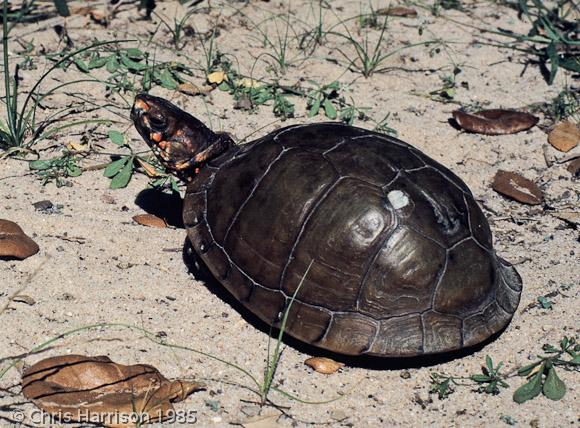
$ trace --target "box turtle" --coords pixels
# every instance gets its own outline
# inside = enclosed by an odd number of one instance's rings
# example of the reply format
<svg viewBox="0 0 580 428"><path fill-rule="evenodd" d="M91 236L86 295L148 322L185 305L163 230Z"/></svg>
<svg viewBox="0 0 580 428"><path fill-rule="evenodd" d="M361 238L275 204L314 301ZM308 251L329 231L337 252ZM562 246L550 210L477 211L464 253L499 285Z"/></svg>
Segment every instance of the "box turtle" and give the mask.
<svg viewBox="0 0 580 428"><path fill-rule="evenodd" d="M183 218L192 247L220 283L251 312L270 325L280 327L283 312L290 306L285 332L303 342L340 354L406 357L452 351L480 343L507 325L519 302L523 282L514 267L494 253L489 225L467 186L455 174L410 145L380 133L336 123L286 126L250 143L237 146L227 134L215 133L195 118L162 98L139 94L130 113L137 129L167 170L187 182Z"/></svg>

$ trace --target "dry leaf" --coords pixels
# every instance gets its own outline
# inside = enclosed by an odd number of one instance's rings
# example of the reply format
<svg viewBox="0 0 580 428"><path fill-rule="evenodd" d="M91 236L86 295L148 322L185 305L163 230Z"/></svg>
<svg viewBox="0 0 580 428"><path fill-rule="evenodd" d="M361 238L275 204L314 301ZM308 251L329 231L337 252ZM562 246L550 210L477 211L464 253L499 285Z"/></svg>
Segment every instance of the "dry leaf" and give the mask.
<svg viewBox="0 0 580 428"><path fill-rule="evenodd" d="M202 94L203 95L210 93L215 88L212 86L202 86L200 87L188 82L182 83L177 86L177 90L187 95L192 95L190 96L198 95Z"/></svg>
<svg viewBox="0 0 580 428"><path fill-rule="evenodd" d="M580 224L580 212L570 211L559 211L557 212L553 212L552 215L558 218L574 225L579 226Z"/></svg>
<svg viewBox="0 0 580 428"><path fill-rule="evenodd" d="M211 84L220 84L224 81L227 80L227 76L225 72L223 71L215 71L217 72L210 73L207 77L207 81Z"/></svg>
<svg viewBox="0 0 580 428"><path fill-rule="evenodd" d="M416 17L418 12L414 9L405 7L389 7L387 8L382 8L377 10L376 13L379 15L387 16L406 17Z"/></svg>
<svg viewBox="0 0 580 428"><path fill-rule="evenodd" d="M89 150L89 147L85 144L84 144L77 142L70 142L66 144L66 145L69 150L76 152L84 152Z"/></svg>
<svg viewBox="0 0 580 428"><path fill-rule="evenodd" d="M460 110L453 111L453 117L460 127L470 132L491 135L499 135L515 133L526 130L532 127L538 122L538 118L528 113L509 110L495 109L489 109L470 114Z"/></svg>
<svg viewBox="0 0 580 428"><path fill-rule="evenodd" d="M543 198L542 192L535 183L513 172L498 170L495 176L492 184L492 188L499 193L512 198L519 202L532 205L536 205L541 203Z"/></svg>
<svg viewBox="0 0 580 428"><path fill-rule="evenodd" d="M138 224L150 227L161 228L166 228L167 224L165 220L152 214L146 213L148 214L142 214L133 216L132 219Z"/></svg>
<svg viewBox="0 0 580 428"><path fill-rule="evenodd" d="M304 364L312 368L317 372L324 374L332 374L334 373L344 366L344 364L335 361L329 358L323 357L312 357L305 360Z"/></svg>
<svg viewBox="0 0 580 428"><path fill-rule="evenodd" d="M18 225L12 221L0 219L0 258L10 258L25 259L35 254L39 251L38 245L29 237L28 237Z"/></svg>
<svg viewBox="0 0 580 428"><path fill-rule="evenodd" d="M559 151L568 152L580 143L580 129L574 124L568 121L563 121L556 125L552 131L548 134L548 142Z"/></svg>
<svg viewBox="0 0 580 428"><path fill-rule="evenodd" d="M24 371L22 379L22 393L41 409L55 416L67 416L70 420L80 422L89 422L88 417L102 425L110 427L120 427L135 426L139 423L149 423L166 419L174 412L172 402L181 401L195 391L204 388L201 384L185 381L170 381L161 375L157 369L149 365L123 365L115 363L105 356L92 357L77 355L68 355L44 359Z"/></svg>
<svg viewBox="0 0 580 428"><path fill-rule="evenodd" d="M139 163L149 177L159 177L163 176L163 174L156 170L154 166L139 158L137 158L138 163Z"/></svg>

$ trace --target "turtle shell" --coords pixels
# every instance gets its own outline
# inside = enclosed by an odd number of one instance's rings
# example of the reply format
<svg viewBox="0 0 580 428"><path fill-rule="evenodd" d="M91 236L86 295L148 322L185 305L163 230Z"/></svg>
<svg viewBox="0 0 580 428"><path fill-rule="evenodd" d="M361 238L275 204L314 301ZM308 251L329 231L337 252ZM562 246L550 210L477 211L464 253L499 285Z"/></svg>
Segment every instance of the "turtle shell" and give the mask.
<svg viewBox="0 0 580 428"><path fill-rule="evenodd" d="M488 222L465 184L454 174L416 149L400 140L366 130L338 124L325 123L282 128L252 143L233 148L207 165L188 187L184 205L184 221L193 247L215 277L248 309L268 324L279 327L284 312L289 308L285 332L302 341L324 349L348 355L411 356L451 351L479 343L506 326L518 305L522 287L521 278L513 267L495 254Z"/></svg>

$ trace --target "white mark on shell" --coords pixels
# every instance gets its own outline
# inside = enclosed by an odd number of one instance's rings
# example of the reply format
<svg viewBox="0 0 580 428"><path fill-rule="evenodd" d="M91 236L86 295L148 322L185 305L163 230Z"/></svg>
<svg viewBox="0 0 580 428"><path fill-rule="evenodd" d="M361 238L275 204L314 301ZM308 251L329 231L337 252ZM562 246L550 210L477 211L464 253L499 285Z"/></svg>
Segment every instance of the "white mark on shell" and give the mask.
<svg viewBox="0 0 580 428"><path fill-rule="evenodd" d="M394 209L399 209L403 208L408 205L409 205L409 199L407 195L403 192L399 190L393 190L388 193L387 197Z"/></svg>

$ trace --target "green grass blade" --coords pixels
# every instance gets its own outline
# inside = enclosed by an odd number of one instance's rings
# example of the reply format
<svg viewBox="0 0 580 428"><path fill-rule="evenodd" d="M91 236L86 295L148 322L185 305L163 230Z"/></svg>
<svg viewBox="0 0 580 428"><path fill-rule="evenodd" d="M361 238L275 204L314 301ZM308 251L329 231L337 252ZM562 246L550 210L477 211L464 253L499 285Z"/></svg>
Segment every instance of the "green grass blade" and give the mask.
<svg viewBox="0 0 580 428"><path fill-rule="evenodd" d="M70 11L67 4L66 0L54 0L54 3L58 13L61 16L66 17L70 16Z"/></svg>

